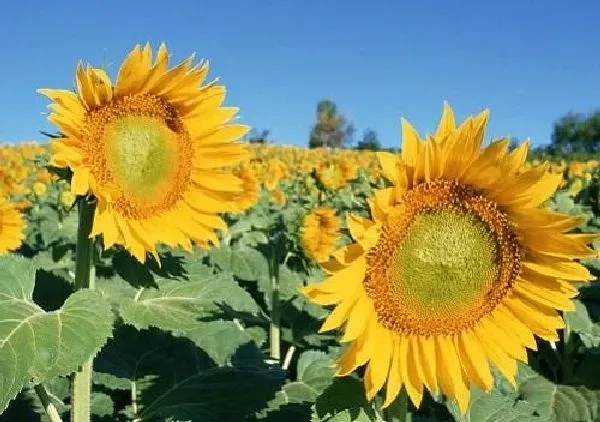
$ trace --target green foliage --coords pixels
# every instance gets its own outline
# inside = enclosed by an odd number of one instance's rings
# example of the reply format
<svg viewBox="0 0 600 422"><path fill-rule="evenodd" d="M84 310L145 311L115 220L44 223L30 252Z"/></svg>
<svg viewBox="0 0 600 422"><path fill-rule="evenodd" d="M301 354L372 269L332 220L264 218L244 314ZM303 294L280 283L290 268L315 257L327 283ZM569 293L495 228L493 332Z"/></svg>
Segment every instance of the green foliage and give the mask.
<svg viewBox="0 0 600 422"><path fill-rule="evenodd" d="M68 374L73 371L99 350L111 334L113 317L108 304L99 293L91 291L80 291L69 296L60 309L50 312L46 312L32 300L35 277L35 267L27 259L14 256L0 257L0 410L4 410L8 404L30 380L37 383Z"/></svg>
<svg viewBox="0 0 600 422"><path fill-rule="evenodd" d="M584 152L591 153L600 151L600 110L586 115L579 113L569 113L558 120L554 124L552 136L552 144L561 151L566 153L575 152Z"/></svg>
<svg viewBox="0 0 600 422"><path fill-rule="evenodd" d="M371 129L366 129L361 140L357 144L356 149L361 150L369 150L376 151L381 149L381 144L378 139L377 135L375 131Z"/></svg>
<svg viewBox="0 0 600 422"><path fill-rule="evenodd" d="M331 421L394 421L401 402L382 410L383 393L372 402L366 401L361 369L346 377L335 377L333 365L345 346L339 344L339 333L318 333L330 309L309 303L297 290L301 287L323 279L325 273L303 253L300 229L304 216L316 206L334 207L342 218L346 211L368 216L366 200L377 186L361 171L356 178L342 188L317 197L308 194L318 183L310 173L279 184L289 198L284 209L272 204L263 192L257 205L242 215L226 216L229 228L218 247L190 252L160 247L161 267L152 261L141 264L117 247L102 253L95 251L96 291L74 291L74 264L77 215L58 203L59 188L50 184L47 196L37 201L27 212L29 225L25 245L15 254L0 259L0 409L0 421L49 421L35 386L43 385L51 403L65 421L70 417L72 371L94 356L91 404L93 421ZM425 395L419 410L409 405L409 422L455 421L484 422L524 421L560 422L599 420L600 369L600 290L593 283L581 286L575 312L564 313L567 326L554 348L540 340L537 351L529 353L529 366L521 365L516 389L494 371L495 387L488 394L473 386L471 404L466 415L461 415L455 403L442 396ZM577 195L560 190L546 205L562 213L587 216L578 231L600 233L599 181L596 173ZM281 360L269 358L270 327L275 320L273 303L277 303L277 326L281 335ZM330 126L338 110L332 102L320 103L318 113ZM324 145L344 136L324 130L318 133ZM583 261L595 275L600 274L600 260ZM340 246L350 241L343 218ZM273 277L277 282L277 296L273 296ZM366 140L377 139L374 133L365 135Z"/></svg>

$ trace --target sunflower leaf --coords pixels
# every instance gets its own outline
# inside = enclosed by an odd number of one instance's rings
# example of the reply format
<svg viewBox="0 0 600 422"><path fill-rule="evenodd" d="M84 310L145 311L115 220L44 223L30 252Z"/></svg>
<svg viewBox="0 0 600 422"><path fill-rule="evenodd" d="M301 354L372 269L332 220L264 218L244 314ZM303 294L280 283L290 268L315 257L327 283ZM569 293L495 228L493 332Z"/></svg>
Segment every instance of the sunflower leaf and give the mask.
<svg viewBox="0 0 600 422"><path fill-rule="evenodd" d="M326 388L316 401L313 414L313 420L333 422L352 421L378 421L376 413L366 399L363 384L359 379L351 376L345 376L347 377L335 378L330 386Z"/></svg>
<svg viewBox="0 0 600 422"><path fill-rule="evenodd" d="M592 421L597 420L600 416L600 391L594 391L589 389L584 386L576 386L555 384L540 376L532 370L526 368L527 374L519 386L519 391L524 399L528 401L535 409L540 416L542 420L550 422L573 421Z"/></svg>
<svg viewBox="0 0 600 422"><path fill-rule="evenodd" d="M71 295L59 310L46 312L32 300L36 269L30 260L13 256L0 257L0 411L4 410L8 404L30 379L40 382L72 372L100 349L111 334L113 317L108 304L98 293L90 290L81 290Z"/></svg>
<svg viewBox="0 0 600 422"><path fill-rule="evenodd" d="M158 288L139 288L133 297L125 297L120 301L119 308L122 319L138 328L147 328L152 326L166 330L184 330L193 329L200 320L234 313L246 313L252 315L258 315L260 309L247 292L242 289L227 273L220 274L208 274L196 276L191 273L189 281L161 279L157 281Z"/></svg>
<svg viewBox="0 0 600 422"><path fill-rule="evenodd" d="M320 394L333 383L333 372L331 368L332 360L326 353L310 350L301 354L298 360L296 371L297 375L297 381L286 383L276 395L273 400L269 401L266 408L256 415L258 419L271 421L274 420L283 420L280 414L276 417L272 413L283 414L289 418L294 417L302 419L301 415L310 415L310 408Z"/></svg>
<svg viewBox="0 0 600 422"><path fill-rule="evenodd" d="M248 281L257 281L266 275L268 278L269 270L269 265L267 259L260 251L246 246L242 246L233 248L228 246L223 246L219 248L213 248L210 252L209 256L211 262L222 270L231 272L236 277L241 280Z"/></svg>
<svg viewBox="0 0 600 422"><path fill-rule="evenodd" d="M161 278L156 279L156 287L134 289L126 282L116 277L99 284L99 289L112 299L113 303L124 322L141 330L153 327L168 331L174 335L187 337L206 352L217 364L224 365L230 362L231 357L240 346L254 339L241 323L245 320L259 320L259 308L250 295L237 284L228 273L214 274L211 268L204 265L188 263L186 267L188 280L173 280ZM233 317L234 321L225 320Z"/></svg>
<svg viewBox="0 0 600 422"><path fill-rule="evenodd" d="M187 338L173 336L155 329L139 331L130 326L124 325L117 330L114 337L101 352L96 360L95 367L97 374L109 375L115 378L106 377L102 380L116 386L124 385L124 381L129 381L136 391L136 415L130 407L127 411L132 419L149 420L163 420L167 419L201 421L242 420L264 406L267 401L273 398L283 381L284 375L282 371L266 367L257 357L260 353L254 345L243 346L250 350L237 349L235 357L230 360L233 366L217 367L208 355Z"/></svg>

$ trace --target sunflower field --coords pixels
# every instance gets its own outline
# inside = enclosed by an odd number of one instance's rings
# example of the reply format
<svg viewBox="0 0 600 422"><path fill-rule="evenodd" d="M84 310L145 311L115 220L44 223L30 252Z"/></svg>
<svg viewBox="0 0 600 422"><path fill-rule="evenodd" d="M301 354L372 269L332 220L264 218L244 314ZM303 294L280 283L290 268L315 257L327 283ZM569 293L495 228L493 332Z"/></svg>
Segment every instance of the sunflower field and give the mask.
<svg viewBox="0 0 600 422"><path fill-rule="evenodd" d="M487 110L457 123L450 105L445 104L434 134L421 137L407 120L402 122L401 153L246 144L240 140L250 128L233 121L238 109L224 106L225 88L215 82L204 83L209 65L188 60L169 68L167 48L162 44L155 53L149 46L135 46L112 81L102 68L77 66L75 89L40 89L50 102L48 118L59 132L47 142L0 146L0 421L338 421L486 421L600 421L600 292L595 282L600 271L600 161L528 161L528 143L509 149L509 138L486 140Z"/></svg>

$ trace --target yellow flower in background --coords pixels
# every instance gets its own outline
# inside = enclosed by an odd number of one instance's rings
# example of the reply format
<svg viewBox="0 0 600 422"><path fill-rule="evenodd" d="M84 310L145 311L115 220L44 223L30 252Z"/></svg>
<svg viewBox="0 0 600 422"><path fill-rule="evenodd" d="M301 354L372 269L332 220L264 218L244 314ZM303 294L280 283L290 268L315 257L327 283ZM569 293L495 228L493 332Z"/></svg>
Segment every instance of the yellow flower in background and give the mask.
<svg viewBox="0 0 600 422"><path fill-rule="evenodd" d="M260 185L256 176L251 167L245 164L233 173L243 181L243 186L244 188L237 199L237 201L242 211L244 211L256 204L260 193Z"/></svg>
<svg viewBox="0 0 600 422"><path fill-rule="evenodd" d="M284 162L278 159L271 159L268 164L264 180L265 186L267 190L272 191L278 188L278 185L280 181L288 177L289 175L287 168Z"/></svg>
<svg viewBox="0 0 600 422"><path fill-rule="evenodd" d="M597 253L587 246L598 235L564 234L582 222L581 218L560 214L539 206L555 192L562 175L550 173L546 164L517 173L525 162L528 145L524 144L508 153L509 139L502 138L481 149L488 112L469 118L456 129L452 109L445 103L442 119L435 135L424 143L409 122L402 121L402 156L379 152L382 170L392 187L376 191L370 202L372 219L349 215L348 227L355 242L336 251L323 267L330 275L325 281L304 287L303 292L313 303L336 306L320 330L345 329L341 341L349 345L338 362L338 375L345 375L366 364L364 380L367 397L371 399L386 385L385 407L394 400L403 386L414 404L419 407L425 388L432 392L439 391L456 400L463 414L468 408L471 384L489 392L493 385L491 362L514 386L518 360L527 361L526 348L536 349L535 335L549 341L558 341L557 330L565 325L558 311L571 311L577 290L572 283L593 279L586 268L572 259L597 257Z"/></svg>
<svg viewBox="0 0 600 422"><path fill-rule="evenodd" d="M270 196L273 202L280 207L284 207L286 205L287 201L287 197L285 193L278 187L276 187L276 188L270 191Z"/></svg>
<svg viewBox="0 0 600 422"><path fill-rule="evenodd" d="M70 190L65 190L60 193L60 201L62 205L66 208L68 208L72 207L73 203L74 203L76 198Z"/></svg>
<svg viewBox="0 0 600 422"><path fill-rule="evenodd" d="M35 182L32 189L35 195L39 197L45 196L47 192L47 186L45 183L39 182Z"/></svg>
<svg viewBox="0 0 600 422"><path fill-rule="evenodd" d="M340 235L340 223L334 209L325 207L318 207L305 216L301 230L301 243L306 255L318 262L328 261L330 255L333 251Z"/></svg>
<svg viewBox="0 0 600 422"><path fill-rule="evenodd" d="M25 220L20 211L17 205L12 203L3 197L0 197L0 255L2 255L15 250L20 247L25 237L24 233L25 225Z"/></svg>
<svg viewBox="0 0 600 422"><path fill-rule="evenodd" d="M346 184L346 180L343 175L338 166L334 163L325 161L318 166L316 170L318 178L322 184L326 189L332 190L336 190L342 188Z"/></svg>
<svg viewBox="0 0 600 422"><path fill-rule="evenodd" d="M26 210L32 206L33 205L31 201L27 200L23 200L21 201L17 201L13 203L14 207L18 210L22 212Z"/></svg>
<svg viewBox="0 0 600 422"><path fill-rule="evenodd" d="M234 166L248 157L245 146L235 141L249 131L246 126L229 123L237 112L237 108L221 106L225 96L225 87L212 83L201 86L208 73L207 62L192 66L193 55L174 68L168 68L168 51L164 44L159 48L154 62L150 47L137 45L123 62L114 85L103 69L78 65L76 72L77 92L55 89L39 90L53 101L49 118L65 135L52 143L52 165L69 168L74 172L70 187L76 196L92 193L97 199L92 235L103 234L105 249L117 243L122 245L143 263L148 251L158 259L155 245L160 242L170 246L181 246L189 250L193 241L201 245L219 244L215 231L227 228L218 213L240 211L236 199L244 189L242 180L218 168Z"/></svg>
<svg viewBox="0 0 600 422"><path fill-rule="evenodd" d="M358 165L349 158L343 158L339 160L338 165L340 170L340 174L344 181L354 180L357 176L357 171Z"/></svg>
<svg viewBox="0 0 600 422"><path fill-rule="evenodd" d="M577 178L573 181L568 190L568 194L573 197L574 197L580 192L583 187L583 184L582 179Z"/></svg>

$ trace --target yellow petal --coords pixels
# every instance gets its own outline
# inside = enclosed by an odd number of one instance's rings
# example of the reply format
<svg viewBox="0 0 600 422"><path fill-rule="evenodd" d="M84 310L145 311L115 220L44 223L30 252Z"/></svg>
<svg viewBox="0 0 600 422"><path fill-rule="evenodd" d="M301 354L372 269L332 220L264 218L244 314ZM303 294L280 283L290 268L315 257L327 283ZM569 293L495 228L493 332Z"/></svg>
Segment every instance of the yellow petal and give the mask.
<svg viewBox="0 0 600 422"><path fill-rule="evenodd" d="M383 386L387 378L392 352L392 347L393 343L390 334L385 328L378 326L375 336L372 340L377 343L377 347L374 351L374 354L369 363L366 370L364 380L365 388L368 401L372 400L377 393Z"/></svg>
<svg viewBox="0 0 600 422"><path fill-rule="evenodd" d="M451 336L438 336L436 339L436 355L438 360L444 364L438 366L439 381L445 393L457 401L462 414L466 413L470 398L470 393L462 375L462 369L459 362L454 342Z"/></svg>
<svg viewBox="0 0 600 422"><path fill-rule="evenodd" d="M386 388L386 394L383 408L388 407L396 398L400 392L403 382L400 368L401 360L405 358L400 355L399 341L397 335L392 336L392 354Z"/></svg>
<svg viewBox="0 0 600 422"><path fill-rule="evenodd" d="M401 156L404 163L408 166L414 167L417 165L418 155L418 147L420 139L418 134L414 128L406 119L402 118L401 120L402 134L402 139Z"/></svg>
<svg viewBox="0 0 600 422"><path fill-rule="evenodd" d="M377 157L379 160L383 175L393 184L397 184L398 178L398 155L387 152L377 152Z"/></svg>
<svg viewBox="0 0 600 422"><path fill-rule="evenodd" d="M442 116L437 128L435 135L436 138L441 137L450 132L456 130L454 115L453 111L447 101L444 101L443 107L443 111Z"/></svg>
<svg viewBox="0 0 600 422"><path fill-rule="evenodd" d="M474 334L471 330L466 330L455 336L455 345L460 357L460 362L468 379L472 381L486 392L490 391L493 385L493 378L490 371L486 355Z"/></svg>
<svg viewBox="0 0 600 422"><path fill-rule="evenodd" d="M422 365L424 379L424 383L431 392L434 392L438 390L437 379L437 367L435 347L435 342L433 337L420 336L418 340L419 346L419 354Z"/></svg>

